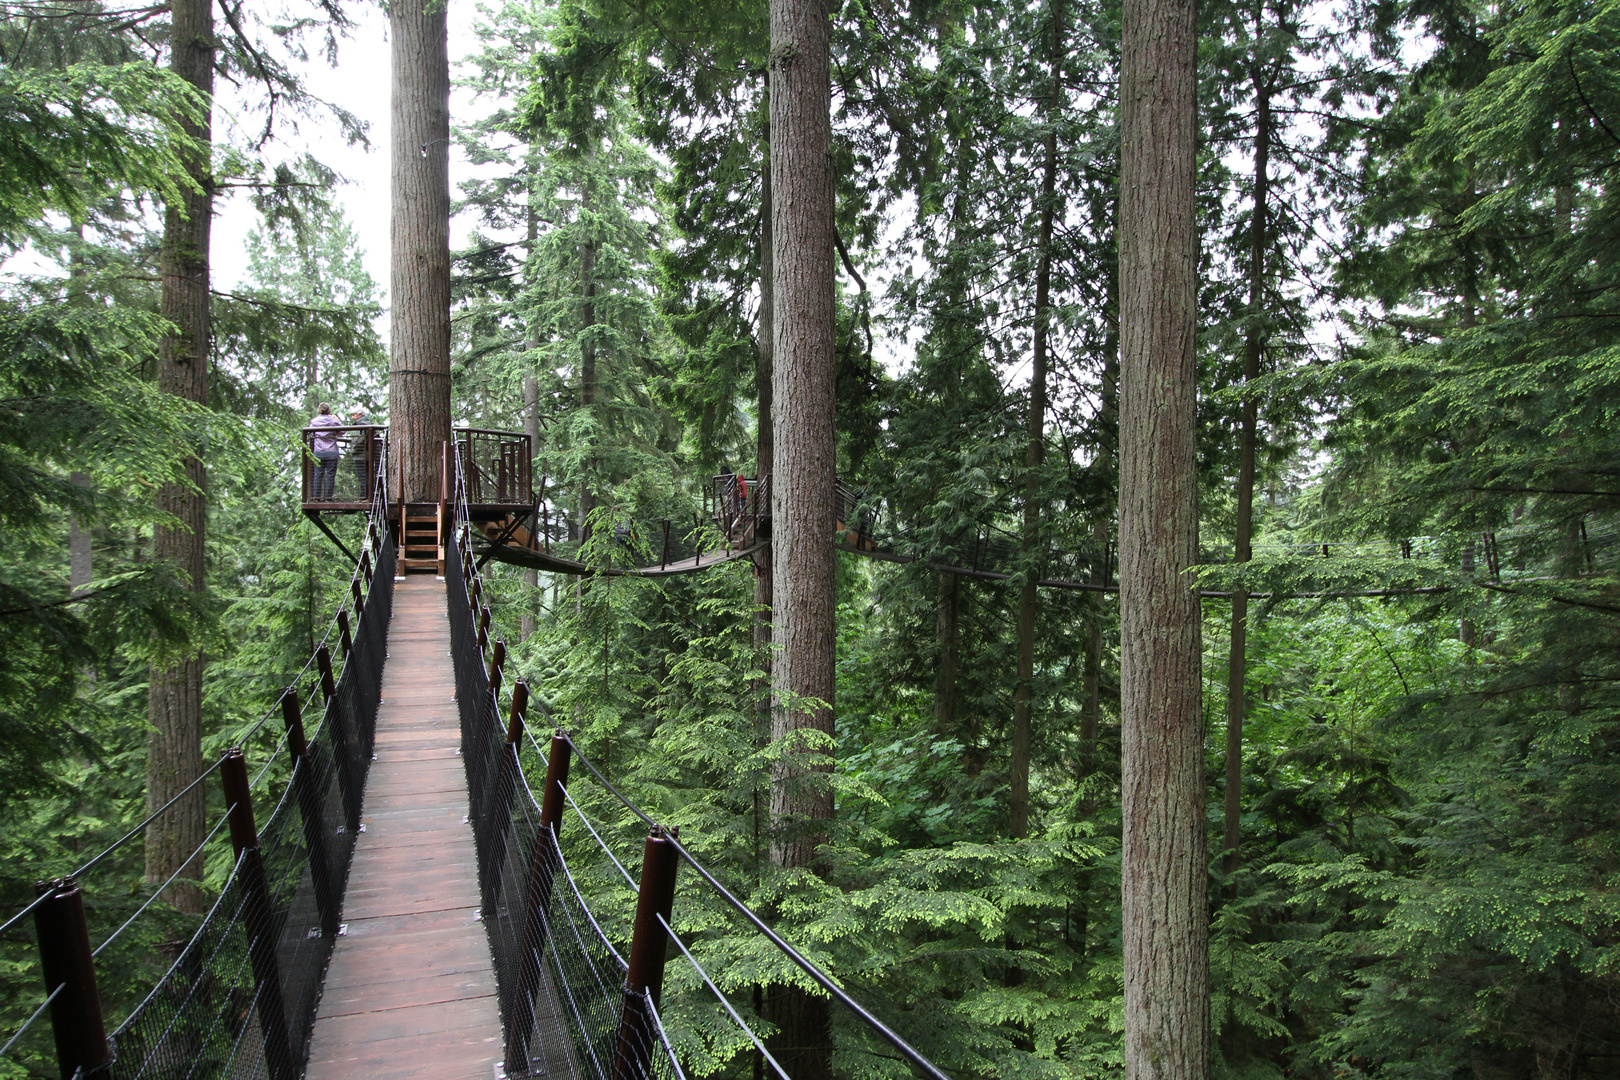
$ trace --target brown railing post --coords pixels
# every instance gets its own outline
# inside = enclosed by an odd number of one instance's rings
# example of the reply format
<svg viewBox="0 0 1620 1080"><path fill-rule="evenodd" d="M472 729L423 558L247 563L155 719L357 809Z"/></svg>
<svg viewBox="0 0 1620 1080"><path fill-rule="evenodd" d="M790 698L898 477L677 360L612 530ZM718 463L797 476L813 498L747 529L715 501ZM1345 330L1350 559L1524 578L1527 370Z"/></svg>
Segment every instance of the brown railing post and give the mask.
<svg viewBox="0 0 1620 1080"><path fill-rule="evenodd" d="M648 1009L649 1002L655 1008L660 1002L668 935L665 926L671 916L678 861L676 849L661 826L654 826L644 845L644 854L626 976L625 993L614 1063L614 1080L643 1080L651 1075L650 1056L657 1036Z"/></svg>
<svg viewBox="0 0 1620 1080"><path fill-rule="evenodd" d="M335 680L331 656L328 646L323 642L317 647L315 656L319 673L320 683L324 701L330 703L335 696Z"/></svg>
<svg viewBox="0 0 1620 1080"><path fill-rule="evenodd" d="M359 578L351 578L351 592L353 597L356 620L363 618L364 610L364 593Z"/></svg>
<svg viewBox="0 0 1620 1080"><path fill-rule="evenodd" d="M308 856L312 885L321 918L322 935L334 939L339 926L341 901L334 890L321 810L321 795L312 768L306 735L301 716L301 703L295 686L288 686L280 699L284 721L288 734L288 747L293 767L292 782L299 807Z"/></svg>
<svg viewBox="0 0 1620 1080"><path fill-rule="evenodd" d="M256 988L257 1007L264 1044L265 1056L271 1080L297 1080L299 1071L292 1054L277 962L276 922L256 830L245 760L239 748L228 751L221 764L222 787L229 812L230 835L237 858L237 872L243 894L243 917L249 940L249 956Z"/></svg>
<svg viewBox="0 0 1620 1080"><path fill-rule="evenodd" d="M345 660L349 656L353 647L352 636L347 611L341 608L336 615L340 632L340 643Z"/></svg>
<svg viewBox="0 0 1620 1080"><path fill-rule="evenodd" d="M33 912L47 995L57 992L49 1008L62 1080L101 1075L111 1062L80 888L71 877L36 883L36 895L52 895Z"/></svg>
<svg viewBox="0 0 1620 1080"><path fill-rule="evenodd" d="M480 602L479 607L480 612L477 627L477 638L480 658L488 647L488 632L491 616L489 608L485 607Z"/></svg>
<svg viewBox="0 0 1620 1080"><path fill-rule="evenodd" d="M523 1075L529 1072L528 1046L534 1022L533 1004L541 979L542 954L547 945L548 911L558 864L557 847L572 749L564 732L558 729L551 739L541 803L539 826L535 839L525 891L525 922L516 991L507 1032L506 1065L508 1073Z"/></svg>

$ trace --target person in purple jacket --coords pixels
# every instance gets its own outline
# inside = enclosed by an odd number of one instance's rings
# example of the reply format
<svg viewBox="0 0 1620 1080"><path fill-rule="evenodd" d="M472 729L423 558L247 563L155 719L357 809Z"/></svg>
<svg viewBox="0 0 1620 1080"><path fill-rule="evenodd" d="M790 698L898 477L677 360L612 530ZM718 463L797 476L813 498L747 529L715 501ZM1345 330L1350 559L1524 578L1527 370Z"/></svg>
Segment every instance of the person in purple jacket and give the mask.
<svg viewBox="0 0 1620 1080"><path fill-rule="evenodd" d="M333 498L338 463L340 456L338 430L314 432L311 448L317 464L314 475L313 498L321 501ZM341 429L342 423L332 412L329 403L320 403L316 416L308 423L310 428Z"/></svg>

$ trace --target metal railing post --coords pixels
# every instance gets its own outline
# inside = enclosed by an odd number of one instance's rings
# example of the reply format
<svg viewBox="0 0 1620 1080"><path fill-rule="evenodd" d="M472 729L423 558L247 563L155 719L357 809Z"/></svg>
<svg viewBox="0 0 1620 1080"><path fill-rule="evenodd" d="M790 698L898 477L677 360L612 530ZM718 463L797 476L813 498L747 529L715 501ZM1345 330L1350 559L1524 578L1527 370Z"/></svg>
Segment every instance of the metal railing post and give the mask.
<svg viewBox="0 0 1620 1080"><path fill-rule="evenodd" d="M340 898L336 895L321 813L322 798L312 768L306 735L301 716L301 705L296 688L290 686L283 693L281 700L284 721L288 734L288 747L293 767L292 782L299 807L308 855L312 886L320 913L322 934L329 939L336 937L340 919Z"/></svg>
<svg viewBox="0 0 1620 1080"><path fill-rule="evenodd" d="M649 1002L654 1008L660 1003L668 936L665 926L671 915L679 855L662 827L655 825L646 840L626 976L625 992L614 1062L614 1080L643 1080L650 1075L650 1054L656 1037L648 1010Z"/></svg>
<svg viewBox="0 0 1620 1080"><path fill-rule="evenodd" d="M529 1073L528 1048L534 1022L533 1003L540 984L542 955L547 944L548 910L558 864L557 847L572 748L563 732L559 730L552 736L541 800L541 811L525 889L525 922L515 998L507 1031L506 1062L508 1073L523 1075Z"/></svg>
<svg viewBox="0 0 1620 1080"><path fill-rule="evenodd" d="M50 899L35 909L34 920L47 995L56 994L49 1007L61 1080L102 1075L111 1062L80 888L71 877L36 884L36 895L52 894Z"/></svg>
<svg viewBox="0 0 1620 1080"><path fill-rule="evenodd" d="M340 632L340 643L344 658L347 659L353 648L353 641L347 611L341 608L337 614L337 620Z"/></svg>
<svg viewBox="0 0 1620 1080"><path fill-rule="evenodd" d="M291 1047L277 959L274 911L258 842L245 759L239 748L228 751L221 764L222 787L229 812L229 829L237 860L237 873L242 887L244 924L249 937L249 955L256 988L256 1000L266 1059L271 1080L297 1080L300 1070L295 1062Z"/></svg>

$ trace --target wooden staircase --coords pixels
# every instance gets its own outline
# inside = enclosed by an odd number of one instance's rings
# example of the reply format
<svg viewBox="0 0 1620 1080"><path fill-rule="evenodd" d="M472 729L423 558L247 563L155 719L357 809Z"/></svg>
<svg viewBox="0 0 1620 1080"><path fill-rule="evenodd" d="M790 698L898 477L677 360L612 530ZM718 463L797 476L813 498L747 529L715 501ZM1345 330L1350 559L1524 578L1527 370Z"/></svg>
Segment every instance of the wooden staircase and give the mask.
<svg viewBox="0 0 1620 1080"><path fill-rule="evenodd" d="M443 507L431 504L403 504L400 511L400 576L416 573L433 573L442 578L444 574L444 550L441 542Z"/></svg>

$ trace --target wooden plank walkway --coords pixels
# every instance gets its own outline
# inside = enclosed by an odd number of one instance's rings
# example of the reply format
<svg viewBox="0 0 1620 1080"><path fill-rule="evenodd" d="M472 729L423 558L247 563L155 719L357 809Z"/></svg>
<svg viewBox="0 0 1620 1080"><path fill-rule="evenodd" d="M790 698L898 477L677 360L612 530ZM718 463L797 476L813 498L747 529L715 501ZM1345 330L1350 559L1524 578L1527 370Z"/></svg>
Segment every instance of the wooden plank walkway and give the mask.
<svg viewBox="0 0 1620 1080"><path fill-rule="evenodd" d="M364 799L364 832L358 837L344 905L347 934L337 939L315 1025L305 1080L490 1080L503 1052L495 983L485 928L479 920L476 858L463 762L457 751L460 739L443 581L413 575L396 583L373 762Z"/></svg>

